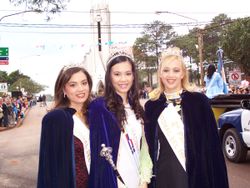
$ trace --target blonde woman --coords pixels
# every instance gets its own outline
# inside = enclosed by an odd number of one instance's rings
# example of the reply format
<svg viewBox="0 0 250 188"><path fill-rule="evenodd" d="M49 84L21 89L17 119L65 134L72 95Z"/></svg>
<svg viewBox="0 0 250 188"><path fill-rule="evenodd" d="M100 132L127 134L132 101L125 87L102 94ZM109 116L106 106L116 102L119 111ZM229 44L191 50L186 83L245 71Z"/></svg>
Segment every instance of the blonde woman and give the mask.
<svg viewBox="0 0 250 188"><path fill-rule="evenodd" d="M215 119L207 98L204 94L192 91L188 81L188 76L180 49L176 47L166 49L162 54L158 71L159 87L150 93L150 99L145 105L145 113L146 117L145 132L149 147L150 154L154 165L154 177L151 184L152 187L161 188L175 188L228 188L227 171L221 147L216 125Z"/></svg>

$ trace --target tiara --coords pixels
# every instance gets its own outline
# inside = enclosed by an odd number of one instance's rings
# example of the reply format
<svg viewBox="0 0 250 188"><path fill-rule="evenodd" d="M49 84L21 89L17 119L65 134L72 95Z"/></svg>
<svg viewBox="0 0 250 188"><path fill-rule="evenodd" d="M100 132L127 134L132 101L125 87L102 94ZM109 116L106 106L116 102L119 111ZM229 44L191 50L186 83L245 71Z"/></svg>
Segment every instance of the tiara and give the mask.
<svg viewBox="0 0 250 188"><path fill-rule="evenodd" d="M72 68L76 67L83 68L84 68L83 63L73 63L75 64L70 64L66 65L62 68L63 72L64 72L69 69Z"/></svg>
<svg viewBox="0 0 250 188"><path fill-rule="evenodd" d="M182 57L182 50L181 52L180 48L176 47L171 47L167 48L164 52L163 50L161 57L171 56L175 56Z"/></svg>
<svg viewBox="0 0 250 188"><path fill-rule="evenodd" d="M133 56L132 49L131 47L121 47L123 48L115 46L113 47L111 47L110 50L110 55L108 59L107 64L109 63L116 58L120 56L124 56L132 60L133 60Z"/></svg>

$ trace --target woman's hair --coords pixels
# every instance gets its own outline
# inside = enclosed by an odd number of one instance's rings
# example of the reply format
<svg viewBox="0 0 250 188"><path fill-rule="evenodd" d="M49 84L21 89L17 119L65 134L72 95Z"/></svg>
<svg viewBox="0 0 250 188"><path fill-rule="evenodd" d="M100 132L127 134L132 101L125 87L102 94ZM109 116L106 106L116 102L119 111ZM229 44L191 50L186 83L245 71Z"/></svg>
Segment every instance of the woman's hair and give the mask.
<svg viewBox="0 0 250 188"><path fill-rule="evenodd" d="M82 109L84 115L86 115L87 109L87 107L91 99L92 80L90 75L83 67L75 66L77 67L63 68L62 68L57 78L54 89L54 99L55 103L54 108L60 108L69 107L70 103L70 102L67 96L64 95L64 90L65 86L72 76L72 75L81 71L82 72L86 75L89 87L90 88L89 93L88 99L85 102Z"/></svg>
<svg viewBox="0 0 250 188"><path fill-rule="evenodd" d="M211 64L210 64L207 69L207 76L210 80L211 79L214 73L215 71L216 73L216 69L215 65Z"/></svg>
<svg viewBox="0 0 250 188"><path fill-rule="evenodd" d="M108 62L107 68L105 76L105 85L104 96L107 104L107 108L112 112L114 113L116 118L117 118L117 122L122 131L124 131L123 126L126 121L127 121L125 109L121 96L119 96L116 92L114 87L111 81L111 70L113 66L119 63L125 62L129 62L132 68L132 72L134 79L133 78L133 83L129 91L128 92L128 101L135 113L137 119L139 119L143 120L143 109L141 105L140 106L138 91L137 74L135 69L135 65L133 61L129 56L125 55L116 55L115 57L111 58Z"/></svg>
<svg viewBox="0 0 250 188"><path fill-rule="evenodd" d="M160 97L161 93L163 93L165 89L164 85L160 77L162 69L162 65L165 64L175 61L181 62L181 66L184 74L184 76L181 82L182 86L183 89L189 91L193 90L189 82L189 78L188 74L184 61L183 57L179 48L177 47L170 47L164 52L162 52L160 60L160 62L157 73L158 85L158 87L151 92L150 95L149 94L151 100L156 100Z"/></svg>

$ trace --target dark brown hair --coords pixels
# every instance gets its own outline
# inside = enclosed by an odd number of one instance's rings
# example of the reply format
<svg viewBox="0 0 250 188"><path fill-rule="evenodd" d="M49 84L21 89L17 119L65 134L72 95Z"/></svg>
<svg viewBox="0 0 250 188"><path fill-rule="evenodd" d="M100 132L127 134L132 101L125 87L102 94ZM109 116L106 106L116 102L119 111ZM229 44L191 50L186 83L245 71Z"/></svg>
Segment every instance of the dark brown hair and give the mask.
<svg viewBox="0 0 250 188"><path fill-rule="evenodd" d="M68 100L67 96L64 96L64 88L65 86L72 76L74 74L81 71L82 72L86 75L88 83L90 90L89 96L85 103L84 104L82 110L84 115L86 115L88 105L91 100L91 94L92 84L92 80L90 75L84 68L80 67L72 67L65 70L62 68L57 78L54 89L54 99L55 103L54 108L60 108L69 107L70 103L69 98Z"/></svg>
<svg viewBox="0 0 250 188"><path fill-rule="evenodd" d="M211 64L210 64L207 69L207 76L210 80L211 79L214 73L215 71L216 73L216 69L215 65Z"/></svg>
<svg viewBox="0 0 250 188"><path fill-rule="evenodd" d="M104 95L107 105L108 109L115 114L116 119L117 117L117 122L122 131L124 131L123 124L127 121L125 109L121 96L118 95L115 90L114 86L112 85L111 78L111 68L116 64L128 61L131 65L134 78L133 83L129 91L128 92L128 101L131 107L134 111L137 119L141 119L143 122L143 116L144 112L142 106L140 105L138 92L137 73L135 67L135 65L132 59L126 56L121 55L114 58L110 61L108 63L106 72L105 77L105 90Z"/></svg>

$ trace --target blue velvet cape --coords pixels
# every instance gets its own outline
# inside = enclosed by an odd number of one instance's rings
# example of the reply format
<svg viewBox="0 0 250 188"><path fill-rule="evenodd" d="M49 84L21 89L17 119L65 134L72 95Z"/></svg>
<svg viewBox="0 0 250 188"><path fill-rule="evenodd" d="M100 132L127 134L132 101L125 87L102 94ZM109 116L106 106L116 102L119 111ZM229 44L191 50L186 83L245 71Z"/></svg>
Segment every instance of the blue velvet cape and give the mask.
<svg viewBox="0 0 250 188"><path fill-rule="evenodd" d="M73 120L72 116L75 112L75 110L71 108L67 108L63 109L57 109L50 112L45 115L42 121L42 126L40 143L40 147L37 188L75 188L75 170L74 163L75 165L74 156L73 127Z"/></svg>
<svg viewBox="0 0 250 188"><path fill-rule="evenodd" d="M105 146L112 147L112 154L114 163L116 164L121 132L114 114L109 111L106 106L105 102L103 98L97 98L90 104L89 109L89 114L90 136L91 162L90 168L89 185L90 188L117 188L117 178L111 166L104 158L100 156L101 146L104 142Z"/></svg>
<svg viewBox="0 0 250 188"><path fill-rule="evenodd" d="M181 103L183 114L184 124L185 144L186 166L186 170L188 177L188 184L190 188L228 188L228 182L227 171L219 137L217 130L216 122L207 97L201 93L184 91L181 95L182 100ZM159 126L157 121L159 116L167 105L165 97L163 93L157 101L148 101L145 105L145 117L146 115L145 130L146 138L148 142L150 155L154 164L154 174L157 170L155 166L158 154L158 142L157 133ZM150 187L155 187L155 178L152 178Z"/></svg>

